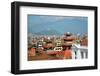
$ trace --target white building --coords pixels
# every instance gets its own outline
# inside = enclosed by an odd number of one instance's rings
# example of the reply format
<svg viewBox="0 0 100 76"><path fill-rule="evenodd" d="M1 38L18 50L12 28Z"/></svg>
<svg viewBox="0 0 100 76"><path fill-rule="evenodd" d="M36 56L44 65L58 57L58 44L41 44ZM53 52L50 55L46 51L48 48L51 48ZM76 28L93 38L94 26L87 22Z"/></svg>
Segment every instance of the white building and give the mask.
<svg viewBox="0 0 100 76"><path fill-rule="evenodd" d="M75 59L84 59L88 58L88 47L86 46L81 46L78 44L73 44L72 47L72 58Z"/></svg>

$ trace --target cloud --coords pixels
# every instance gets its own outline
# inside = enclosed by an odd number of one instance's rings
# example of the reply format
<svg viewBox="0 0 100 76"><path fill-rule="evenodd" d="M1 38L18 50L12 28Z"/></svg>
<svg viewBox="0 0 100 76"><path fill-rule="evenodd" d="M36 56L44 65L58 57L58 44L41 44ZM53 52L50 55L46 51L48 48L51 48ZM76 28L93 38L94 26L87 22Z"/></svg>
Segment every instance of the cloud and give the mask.
<svg viewBox="0 0 100 76"><path fill-rule="evenodd" d="M72 20L74 19L81 20L87 20L87 17L83 17L73 16L40 16L41 20L42 20L46 22L50 22L54 21L52 22L57 21L66 20L64 19L68 20Z"/></svg>
<svg viewBox="0 0 100 76"><path fill-rule="evenodd" d="M65 18L66 17L56 16L40 16L41 20L45 21L46 22L51 22L54 21L52 22L57 21L64 20Z"/></svg>

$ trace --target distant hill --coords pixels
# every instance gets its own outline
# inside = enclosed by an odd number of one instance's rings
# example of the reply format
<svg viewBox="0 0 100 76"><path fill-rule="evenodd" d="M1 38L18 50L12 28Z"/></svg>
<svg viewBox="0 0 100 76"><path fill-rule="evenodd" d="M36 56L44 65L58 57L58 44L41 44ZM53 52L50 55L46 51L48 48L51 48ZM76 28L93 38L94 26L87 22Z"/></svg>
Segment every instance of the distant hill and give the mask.
<svg viewBox="0 0 100 76"><path fill-rule="evenodd" d="M45 30L38 32L32 34L37 35L61 35L61 33L55 30Z"/></svg>

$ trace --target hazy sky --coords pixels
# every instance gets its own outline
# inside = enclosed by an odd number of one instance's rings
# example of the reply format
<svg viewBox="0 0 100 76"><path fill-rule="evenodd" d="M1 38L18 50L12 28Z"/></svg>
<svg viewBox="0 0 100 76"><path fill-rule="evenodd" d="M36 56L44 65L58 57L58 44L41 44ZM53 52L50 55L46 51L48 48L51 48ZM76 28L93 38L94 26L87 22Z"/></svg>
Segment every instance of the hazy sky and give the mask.
<svg viewBox="0 0 100 76"><path fill-rule="evenodd" d="M46 30L55 30L62 34L67 33L65 32L70 32L75 34L79 33L77 34L82 34L87 33L88 29L88 18L86 17L79 17L75 16L77 17L72 16L74 17L65 16L61 17L63 16L50 16L36 15L28 15L28 33L33 33L40 32Z"/></svg>

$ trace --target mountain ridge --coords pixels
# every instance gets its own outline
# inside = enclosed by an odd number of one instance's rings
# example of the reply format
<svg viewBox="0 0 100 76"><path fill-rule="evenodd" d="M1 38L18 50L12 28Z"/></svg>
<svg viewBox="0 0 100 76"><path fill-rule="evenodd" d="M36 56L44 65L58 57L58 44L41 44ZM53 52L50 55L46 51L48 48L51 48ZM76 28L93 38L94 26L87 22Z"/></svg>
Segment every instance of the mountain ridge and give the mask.
<svg viewBox="0 0 100 76"><path fill-rule="evenodd" d="M63 35L61 33L55 30L41 30L43 31L32 33L35 35Z"/></svg>

